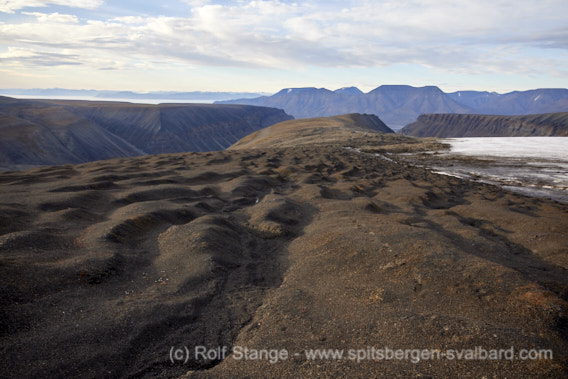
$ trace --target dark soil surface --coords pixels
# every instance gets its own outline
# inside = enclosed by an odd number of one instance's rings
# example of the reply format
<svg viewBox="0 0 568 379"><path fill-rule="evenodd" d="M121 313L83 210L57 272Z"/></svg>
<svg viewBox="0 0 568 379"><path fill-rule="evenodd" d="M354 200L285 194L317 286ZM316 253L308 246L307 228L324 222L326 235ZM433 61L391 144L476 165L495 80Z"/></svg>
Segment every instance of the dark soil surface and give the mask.
<svg viewBox="0 0 568 379"><path fill-rule="evenodd" d="M320 125L310 141L304 129L301 144L201 153L158 155L0 173L0 377L361 377L563 377L568 375L568 205L511 193L493 186L440 175L383 153L427 149L431 141L340 128L332 139ZM552 349L553 359L524 360L410 359L307 359L306 349L383 349L476 349ZM236 354L203 359L193 353L201 346L208 348L284 350L289 356L272 364L269 359L238 359Z"/></svg>

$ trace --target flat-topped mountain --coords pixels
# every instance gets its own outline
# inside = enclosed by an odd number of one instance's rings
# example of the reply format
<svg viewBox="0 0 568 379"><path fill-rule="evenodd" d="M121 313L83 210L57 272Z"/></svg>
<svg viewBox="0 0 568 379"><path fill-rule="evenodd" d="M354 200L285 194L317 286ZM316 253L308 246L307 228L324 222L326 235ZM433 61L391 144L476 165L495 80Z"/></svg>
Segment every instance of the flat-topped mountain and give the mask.
<svg viewBox="0 0 568 379"><path fill-rule="evenodd" d="M332 92L338 93L336 94L351 95L362 95L363 93L361 90L356 87L352 87L343 87Z"/></svg>
<svg viewBox="0 0 568 379"><path fill-rule="evenodd" d="M187 104L167 104L153 105L110 102L37 100L19 100L0 96L0 168L7 169L46 165L84 162L119 157L131 157L136 155L198 151L222 150L250 133L278 122L293 118L281 110L272 108L237 105Z"/></svg>
<svg viewBox="0 0 568 379"><path fill-rule="evenodd" d="M429 113L467 113L471 109L462 105L449 97L437 87L433 86L417 87L394 85L388 85L386 86L381 86L365 95L366 105L371 113L372 108L375 113L389 125L393 125L397 129L407 124L406 120L415 120L420 114Z"/></svg>
<svg viewBox="0 0 568 379"><path fill-rule="evenodd" d="M216 104L244 104L262 106L273 106L270 104L278 104L278 108L287 109L286 113L293 115L296 118L307 118L329 116L340 114L352 113L347 110L357 105L359 96L350 94L350 91L344 92L340 91L334 92L323 88L319 89L311 88L291 88L283 89L277 93L271 96L266 96L250 99L244 99L221 101L216 102Z"/></svg>
<svg viewBox="0 0 568 379"><path fill-rule="evenodd" d="M406 126L401 130L402 134L418 137L439 137L443 138L472 137L503 137L526 136L568 136L568 112L563 113L556 113L520 116L507 116L464 114L429 114L421 115L417 121Z"/></svg>
<svg viewBox="0 0 568 379"><path fill-rule="evenodd" d="M248 99L242 99L218 102L223 103L259 105L280 108L297 118L309 118L356 112L376 114L390 127L396 130L416 120L420 114L447 113L513 115L520 115L568 111L568 89L542 89L502 94L473 91L465 91L445 93L435 86L415 87L400 85L383 85L367 93L362 92L353 86L332 91L322 88L293 88L283 89L274 95Z"/></svg>

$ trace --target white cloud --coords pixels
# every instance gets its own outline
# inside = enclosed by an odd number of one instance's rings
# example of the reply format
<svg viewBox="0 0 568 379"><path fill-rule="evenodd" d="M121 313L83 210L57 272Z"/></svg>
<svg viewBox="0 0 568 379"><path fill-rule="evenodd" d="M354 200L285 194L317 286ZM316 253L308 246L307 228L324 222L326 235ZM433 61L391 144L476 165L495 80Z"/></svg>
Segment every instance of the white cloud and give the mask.
<svg viewBox="0 0 568 379"><path fill-rule="evenodd" d="M35 67L79 65L78 56L63 52L59 53L43 52L37 52L29 49L15 48L9 48L7 52L3 53L0 53L0 63L9 66L20 66L22 65Z"/></svg>
<svg viewBox="0 0 568 379"><path fill-rule="evenodd" d="M0 0L0 12L7 13L15 13L15 11L29 7L46 7L50 5L59 5L77 8L92 9L96 9L102 4L104 0Z"/></svg>
<svg viewBox="0 0 568 379"><path fill-rule="evenodd" d="M22 12L22 14L36 17L37 21L41 23L49 23L53 24L62 23L77 23L78 19L75 15L71 15L55 13L48 14L36 12Z"/></svg>
<svg viewBox="0 0 568 379"><path fill-rule="evenodd" d="M155 67L168 64L249 67L266 67L283 69L309 67L378 67L401 63L415 64L462 72L503 72L537 70L566 62L550 53L551 48L566 52L568 33L564 20L565 0L518 1L468 0L350 1L311 1L292 3L273 0L224 2L188 0L191 11L187 17L131 16L79 23L76 16L56 13L23 13L35 17L37 22L0 23L0 43L6 47L25 49L42 55L43 60L32 60L33 65L46 61L51 54L62 54L90 68L134 67L144 61ZM93 8L102 3L98 0L54 1L0 1L0 9L16 10L31 4L54 4ZM67 60L55 55L55 62L67 65ZM548 54L541 54L545 47Z"/></svg>
<svg viewBox="0 0 568 379"><path fill-rule="evenodd" d="M191 6L192 7L199 7L207 4L210 3L210 0L183 0L183 2Z"/></svg>
<svg viewBox="0 0 568 379"><path fill-rule="evenodd" d="M28 49L9 47L7 52L1 53L0 54L0 59L10 59L19 58L30 57L34 56L34 52L32 50Z"/></svg>

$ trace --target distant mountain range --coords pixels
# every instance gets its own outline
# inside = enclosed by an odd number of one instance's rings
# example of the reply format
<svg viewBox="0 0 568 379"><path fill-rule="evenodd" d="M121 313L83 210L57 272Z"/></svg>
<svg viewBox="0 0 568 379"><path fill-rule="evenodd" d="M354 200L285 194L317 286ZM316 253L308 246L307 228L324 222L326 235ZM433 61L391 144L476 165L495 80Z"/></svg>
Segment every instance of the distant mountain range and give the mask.
<svg viewBox="0 0 568 379"><path fill-rule="evenodd" d="M129 91L81 90L77 90L56 88L50 89L0 89L0 94L8 96L23 96L30 97L37 96L42 98L55 97L87 97L105 99L140 100L144 100L151 99L155 100L174 101L193 100L212 101L233 99L237 97L242 98L253 98L261 96L266 94L261 93L239 92L213 92L193 91L187 92L165 91L157 91L141 93Z"/></svg>
<svg viewBox="0 0 568 379"><path fill-rule="evenodd" d="M148 154L173 153L179 152L223 150L245 136L260 129L293 118L279 109L241 105L186 104L170 104L154 105L108 102L39 100L21 100L0 96L0 169L21 169L35 166L85 162L120 157L129 157Z"/></svg>
<svg viewBox="0 0 568 379"><path fill-rule="evenodd" d="M434 113L486 114L503 115L520 115L568 111L568 89L540 89L502 94L491 92L465 91L446 93L434 86L416 87L401 85L383 85L365 94L356 87L347 87L332 91L322 88L286 88L271 96L265 96L249 99L242 99L215 102L221 104L244 104L280 108L296 118L322 117L348 113L370 113L376 115L390 127L396 130L416 120L421 114Z"/></svg>
<svg viewBox="0 0 568 379"><path fill-rule="evenodd" d="M559 136L564 137L568 136L568 112L546 114L515 116L481 115L469 114L427 114L419 116L417 121L406 126L401 130L402 134L418 137L435 137L448 138L471 137L501 137L524 136Z"/></svg>

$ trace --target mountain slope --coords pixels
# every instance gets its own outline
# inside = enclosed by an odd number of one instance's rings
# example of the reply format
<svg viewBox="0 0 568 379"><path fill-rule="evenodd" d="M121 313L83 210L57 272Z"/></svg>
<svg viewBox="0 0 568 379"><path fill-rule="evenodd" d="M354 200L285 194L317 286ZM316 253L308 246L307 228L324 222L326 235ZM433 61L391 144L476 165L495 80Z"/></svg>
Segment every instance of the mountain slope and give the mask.
<svg viewBox="0 0 568 379"><path fill-rule="evenodd" d="M253 99L244 99L225 101L219 101L215 104L243 104L273 107L284 109L286 113L298 118L325 117L354 112L358 112L358 110L348 110L357 107L359 96L353 94L352 90L344 92L340 91L333 92L326 89L308 88L286 88L271 96L265 96Z"/></svg>
<svg viewBox="0 0 568 379"><path fill-rule="evenodd" d="M444 138L471 137L499 137L522 136L568 136L568 113L552 113L546 114L519 116L502 116L459 114L431 114L421 115L417 121L406 126L400 131L403 134L419 137L440 137Z"/></svg>
<svg viewBox="0 0 568 379"><path fill-rule="evenodd" d="M97 123L107 130L129 142L149 154L191 151L201 151L222 150L244 136L259 129L291 118L280 110L262 107L230 105L192 104L188 105L164 104L154 106L131 104L126 105L122 104L103 105L89 104L79 107L73 107L73 112Z"/></svg>
<svg viewBox="0 0 568 379"><path fill-rule="evenodd" d="M69 163L78 163L96 160L141 155L145 153L126 141L117 137L97 124L89 120L85 119L62 107L36 103L11 104L7 107L3 101L0 106L0 169L18 169L42 165L51 165Z"/></svg>
<svg viewBox="0 0 568 379"><path fill-rule="evenodd" d="M427 113L467 113L470 109L459 104L454 101L438 88L433 86L429 86L417 88L409 86L388 85L379 87L366 95L367 106L369 112L373 109L387 124L392 126L397 129L407 124L407 120L415 120L420 114Z"/></svg>
<svg viewBox="0 0 568 379"><path fill-rule="evenodd" d="M262 128L292 118L280 110L271 108L235 105L187 104L167 104L153 105L107 102L32 100L19 100L8 98L0 98L0 168L5 169L23 168L33 166L83 162L120 157L177 152L221 150L229 146L244 136Z"/></svg>

